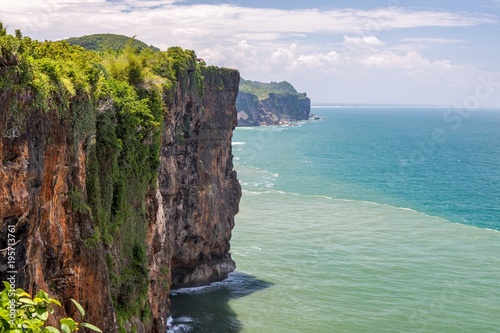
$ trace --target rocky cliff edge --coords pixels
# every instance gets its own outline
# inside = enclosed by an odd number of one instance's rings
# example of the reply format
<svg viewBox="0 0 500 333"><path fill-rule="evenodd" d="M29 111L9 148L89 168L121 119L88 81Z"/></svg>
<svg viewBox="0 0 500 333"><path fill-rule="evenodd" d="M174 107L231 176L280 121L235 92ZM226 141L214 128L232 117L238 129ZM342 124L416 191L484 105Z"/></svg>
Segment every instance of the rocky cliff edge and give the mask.
<svg viewBox="0 0 500 333"><path fill-rule="evenodd" d="M62 42L39 42L20 37L7 36L3 33L0 38L3 47L0 62L0 237L0 249L8 248L10 236L15 239L13 260L7 259L7 251L0 252L0 279L5 280L13 270L17 286L33 293L42 288L63 302L63 306L56 309L55 319L74 314L70 298L78 300L87 311L87 320L107 332L165 332L169 305L168 296L170 288L202 285L225 278L236 267L230 256L230 239L241 191L232 162L231 139L237 120L235 103L240 75L234 70L200 66L193 52L174 48L156 54L131 52L103 59L98 55Z"/></svg>

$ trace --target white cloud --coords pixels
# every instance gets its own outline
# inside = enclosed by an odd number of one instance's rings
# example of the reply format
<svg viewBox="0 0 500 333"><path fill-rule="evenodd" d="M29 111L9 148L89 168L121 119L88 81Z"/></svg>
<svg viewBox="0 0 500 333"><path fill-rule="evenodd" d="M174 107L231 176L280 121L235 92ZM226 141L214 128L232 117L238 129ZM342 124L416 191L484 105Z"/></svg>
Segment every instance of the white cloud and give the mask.
<svg viewBox="0 0 500 333"><path fill-rule="evenodd" d="M466 40L454 39L441 38L429 37L413 37L411 38L402 38L394 45L390 48L394 51L405 52L418 51L420 52L429 49L443 48L441 47L454 44L458 45L460 44L465 45L470 43Z"/></svg>
<svg viewBox="0 0 500 333"><path fill-rule="evenodd" d="M347 44L359 46L361 45L372 46L381 46L385 44L379 40L376 36L374 36L352 37L344 36L344 43Z"/></svg>
<svg viewBox="0 0 500 333"><path fill-rule="evenodd" d="M250 49L250 46L246 40L243 40L237 45L241 48L239 49L245 50Z"/></svg>
<svg viewBox="0 0 500 333"><path fill-rule="evenodd" d="M171 32L173 27L189 31L193 43L206 46L215 40L230 39L237 35L248 35L243 38L249 40L252 34L256 40L266 36L269 41L293 34L326 33L371 35L380 31L394 29L424 27L462 27L493 23L493 18L483 14L472 14L435 11L409 10L401 7L369 10L341 9L322 11L313 9L288 10L252 8L224 4L216 5L176 5L174 0L127 0L110 2L102 0L47 0L43 1L28 0L24 1L9 1L2 5L0 18L6 23L16 28L29 29L35 33L37 38L62 38L61 33L76 35L118 30L128 34L136 34L151 43L173 43L177 40Z"/></svg>
<svg viewBox="0 0 500 333"><path fill-rule="evenodd" d="M461 43L465 43L465 41L464 40L454 39L436 38L426 37L421 37L417 38L402 38L400 41L404 43L408 43L429 44L450 44Z"/></svg>
<svg viewBox="0 0 500 333"><path fill-rule="evenodd" d="M455 66L448 60L443 60L433 61L424 57L416 51L400 54L387 50L378 51L372 48L372 52L368 53L347 54L333 51L326 53L303 54L293 59L289 65L297 71L306 71L312 68L319 70L324 73L336 73L340 72L351 73L364 71L376 68L387 70L398 70L404 73L409 78L414 78L420 80L424 80L429 75L434 77L436 73L456 71L462 71L466 67Z"/></svg>
<svg viewBox="0 0 500 333"><path fill-rule="evenodd" d="M357 54L364 53L372 53L376 51L378 47L382 46L385 44L375 36L371 36L355 37L344 36L344 39L341 45L343 54L352 57L356 56Z"/></svg>
<svg viewBox="0 0 500 333"><path fill-rule="evenodd" d="M279 62L290 61L294 56L295 52L297 48L297 44L293 43L294 44L291 44L289 48L280 48L272 53L269 60L273 62Z"/></svg>
<svg viewBox="0 0 500 333"><path fill-rule="evenodd" d="M223 65L227 67L234 68L249 73L266 73L270 72L271 68L262 58L262 56L255 50L253 45L245 40L243 40L233 45L229 46L220 44L216 44L215 46L201 50L202 51L197 52L199 56L203 58L207 63L212 64Z"/></svg>
<svg viewBox="0 0 500 333"><path fill-rule="evenodd" d="M247 40L268 41L273 41L278 40L282 38L283 34L269 32L271 33L251 33L245 32L247 33L236 33L233 37L247 39Z"/></svg>
<svg viewBox="0 0 500 333"><path fill-rule="evenodd" d="M164 49L170 46L177 45L194 50L210 64L239 68L245 78L279 80L299 77L301 82L318 82L321 77L327 81L336 75L343 78L375 75L383 80L389 75L396 75L405 83L417 82L437 87L445 85L463 85L471 76L472 69L458 65L447 59L429 59L421 50L430 45L436 46L463 43L467 41L441 38L401 38L396 41L387 39L384 31L437 27L444 28L477 26L496 23L496 18L486 14L409 9L402 7L391 7L368 10L348 9L335 9L329 10L307 9L287 10L242 7L240 0L228 1L224 4L200 5L178 5L176 0L125 0L121 1L89 0L20 0L16 1L3 1L0 11L0 20L9 27L9 31L19 28L26 34L39 39L57 39L103 32L129 35Z"/></svg>
<svg viewBox="0 0 500 333"><path fill-rule="evenodd" d="M322 70L326 72L333 71L334 67L341 59L338 53L334 51L324 54L320 53L301 55L291 62L291 67L298 70L305 70L313 68Z"/></svg>
<svg viewBox="0 0 500 333"><path fill-rule="evenodd" d="M104 0L47 0L45 1L37 1L37 3L39 3L43 6L44 3L47 4L53 3L62 6L70 4L76 4L80 5L85 4L94 4L103 3L106 1Z"/></svg>
<svg viewBox="0 0 500 333"><path fill-rule="evenodd" d="M83 1L75 0L26 0L22 1L2 1L1 11L16 14L41 14L51 12L56 12L61 10L66 7L74 5L83 6L91 4L98 5L104 5L107 0L81 0Z"/></svg>

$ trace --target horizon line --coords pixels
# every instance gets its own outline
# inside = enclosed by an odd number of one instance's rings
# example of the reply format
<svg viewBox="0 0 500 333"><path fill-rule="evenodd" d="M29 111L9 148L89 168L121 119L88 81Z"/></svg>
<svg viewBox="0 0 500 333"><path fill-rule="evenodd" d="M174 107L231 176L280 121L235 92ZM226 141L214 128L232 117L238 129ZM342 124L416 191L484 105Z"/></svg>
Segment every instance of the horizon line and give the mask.
<svg viewBox="0 0 500 333"><path fill-rule="evenodd" d="M464 107L459 104L452 105L434 104L393 104L371 103L311 103L311 108L342 108L340 107L349 108L363 108L370 107L375 108L379 107L400 108L410 108L414 107L425 108L449 108ZM500 109L500 106L490 105L482 106L475 107L475 109Z"/></svg>

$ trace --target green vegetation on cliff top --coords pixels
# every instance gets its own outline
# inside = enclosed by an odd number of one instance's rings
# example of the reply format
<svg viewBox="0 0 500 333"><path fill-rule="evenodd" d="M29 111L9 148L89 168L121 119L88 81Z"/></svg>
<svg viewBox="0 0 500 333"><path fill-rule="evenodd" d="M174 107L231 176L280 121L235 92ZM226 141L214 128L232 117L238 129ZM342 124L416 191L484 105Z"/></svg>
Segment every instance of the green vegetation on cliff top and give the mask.
<svg viewBox="0 0 500 333"><path fill-rule="evenodd" d="M97 53L63 41L54 42L50 41L41 42L25 37L19 31L9 36L0 21L0 100L2 104L2 136L7 139L22 137L28 134L29 119L55 119L42 114L52 113L63 131L68 131L75 157L82 146L86 155L86 184L70 184L68 196L75 218L82 221L91 221L93 235L83 240L88 250L101 256L108 265L112 299L121 325L132 317L140 317L145 323L151 318L147 295L148 288L147 249L146 236L148 221L145 203L147 195L156 189L156 178L159 166L160 140L163 119L179 82L191 82L199 94L203 93L203 77L194 52L175 47L163 52L155 52L148 48L141 50L130 45L121 51Z"/></svg>
<svg viewBox="0 0 500 333"><path fill-rule="evenodd" d="M147 44L134 38L122 35L112 34L94 34L79 37L75 37L66 39L66 41L72 45L78 45L83 47L88 50L98 51L117 50L121 50L127 47L131 47L140 50L146 49L150 49L154 51L160 51L159 49L151 45L147 45Z"/></svg>
<svg viewBox="0 0 500 333"><path fill-rule="evenodd" d="M295 88L289 83L285 81L279 82L274 82L266 83L241 79L239 89L240 91L252 94L258 97L260 100L265 99L272 93L277 94L282 94L299 95L299 97L305 97L305 94L299 94Z"/></svg>

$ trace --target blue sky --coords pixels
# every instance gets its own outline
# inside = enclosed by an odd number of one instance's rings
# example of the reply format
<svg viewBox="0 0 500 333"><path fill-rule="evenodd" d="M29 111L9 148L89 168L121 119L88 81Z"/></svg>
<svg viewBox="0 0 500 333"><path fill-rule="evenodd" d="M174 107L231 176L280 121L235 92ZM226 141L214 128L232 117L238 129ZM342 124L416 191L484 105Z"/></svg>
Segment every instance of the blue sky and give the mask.
<svg viewBox="0 0 500 333"><path fill-rule="evenodd" d="M26 34L38 39L58 39L96 33L117 33L132 36L164 49L175 44L193 50L209 64L237 68L245 79L264 81L290 81L298 90L307 92L314 103L356 103L460 105L474 98L477 106L500 106L500 0L455 1L401 0L341 1L253 0L184 0L31 0L15 1L1 0L0 19L12 31L19 28Z"/></svg>

